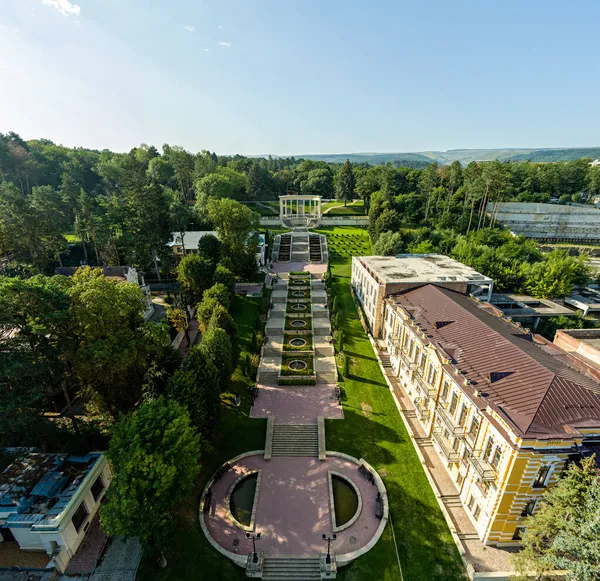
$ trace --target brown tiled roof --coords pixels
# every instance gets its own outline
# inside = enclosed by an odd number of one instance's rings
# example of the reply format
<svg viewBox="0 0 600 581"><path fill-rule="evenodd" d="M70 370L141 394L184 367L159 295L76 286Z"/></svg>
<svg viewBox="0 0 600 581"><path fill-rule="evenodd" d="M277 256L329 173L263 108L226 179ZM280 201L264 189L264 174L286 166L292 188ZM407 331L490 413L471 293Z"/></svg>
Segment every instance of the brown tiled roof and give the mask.
<svg viewBox="0 0 600 581"><path fill-rule="evenodd" d="M405 291L394 296L393 300L408 312L414 320L436 345L451 353L456 366L471 382L474 389L483 394L482 400L496 411L523 436L543 437L576 435L576 427L600 427L600 384L564 362L564 352L553 345L539 344L530 333L514 326L483 308L468 297L454 291L433 285L426 285L415 289Z"/></svg>

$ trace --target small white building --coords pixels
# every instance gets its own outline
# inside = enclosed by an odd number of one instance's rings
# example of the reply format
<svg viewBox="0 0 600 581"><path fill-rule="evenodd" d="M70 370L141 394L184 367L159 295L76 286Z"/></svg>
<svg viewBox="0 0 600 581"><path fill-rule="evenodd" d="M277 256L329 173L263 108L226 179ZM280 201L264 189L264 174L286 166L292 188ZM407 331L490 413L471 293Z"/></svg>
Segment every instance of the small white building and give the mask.
<svg viewBox="0 0 600 581"><path fill-rule="evenodd" d="M0 475L0 542L15 541L23 551L46 553L57 569L62 572L76 553L84 538L89 525L96 515L112 477L110 467L103 453L93 453L83 456L60 454L28 453L23 457L14 461Z"/></svg>
<svg viewBox="0 0 600 581"><path fill-rule="evenodd" d="M176 258L180 259L186 255L198 253L200 240L207 236L213 236L219 240L218 232L214 231L189 231L187 232L173 232L171 241L167 244L172 250ZM255 234L259 237L256 252L257 265L264 266L266 259L266 238L264 234L252 231L251 235Z"/></svg>
<svg viewBox="0 0 600 581"><path fill-rule="evenodd" d="M471 294L488 301L492 293L494 280L479 273L472 268L446 256L435 254L401 254L396 256L375 256L353 257L352 266L351 282L355 295L361 304L373 337L381 336L383 321L384 299L392 294L427 284L432 284L467 294Z"/></svg>

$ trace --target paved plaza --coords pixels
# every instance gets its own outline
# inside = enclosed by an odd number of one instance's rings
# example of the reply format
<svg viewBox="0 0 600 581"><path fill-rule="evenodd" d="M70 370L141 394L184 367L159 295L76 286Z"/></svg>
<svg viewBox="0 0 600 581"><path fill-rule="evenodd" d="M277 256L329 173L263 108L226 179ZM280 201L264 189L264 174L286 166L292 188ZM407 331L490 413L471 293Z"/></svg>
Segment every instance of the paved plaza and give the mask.
<svg viewBox="0 0 600 581"><path fill-rule="evenodd" d="M288 387L263 385L259 385L259 395L251 411L250 418L261 418L274 417L278 424L316 424L319 416L329 419L343 419L343 410L335 394L336 385L320 386L310 386Z"/></svg>
<svg viewBox="0 0 600 581"><path fill-rule="evenodd" d="M333 471L344 475L353 481L359 489L363 505L358 518L351 526L339 533L337 540L332 543L332 550L339 556L356 551L364 547L374 538L382 522L375 517L375 502L377 488L359 474L357 463L329 455L325 461L306 457L280 457L265 461L262 454L242 458L212 486L213 498L210 514L204 519L212 537L225 549L231 552L244 554L253 550L250 541L245 538L245 532L235 525L227 507L226 499L233 484L238 477L253 470L261 470L254 531L261 533L259 550L270 556L286 555L305 556L321 553L325 549L320 535L332 532L328 478L327 473Z"/></svg>

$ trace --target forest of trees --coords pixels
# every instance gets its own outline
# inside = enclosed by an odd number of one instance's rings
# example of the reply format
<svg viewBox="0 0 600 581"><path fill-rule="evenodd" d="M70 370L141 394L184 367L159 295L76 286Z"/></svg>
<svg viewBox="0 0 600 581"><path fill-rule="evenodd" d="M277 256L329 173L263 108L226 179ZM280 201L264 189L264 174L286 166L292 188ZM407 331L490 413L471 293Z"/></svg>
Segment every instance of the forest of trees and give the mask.
<svg viewBox="0 0 600 581"><path fill-rule="evenodd" d="M0 134L0 256L11 254L15 260L32 264L37 272L51 271L56 264L131 264L148 271L155 270L157 276L171 267L167 243L173 231L214 227L207 209L209 199L270 200L285 192L307 193L348 201L354 197L364 200L373 236L409 225L451 228L464 234L491 224L485 213L486 204L507 200L547 202L554 197L562 202L585 201L600 193L600 167L590 167L587 159L558 163L498 162L472 163L464 168L458 161L444 167L433 163L422 169L389 165L339 164L290 158L250 158L242 156L219 156L205 149L195 154L177 146L163 145L161 153L153 146L142 145L126 153L63 147L45 139L25 141L16 133ZM75 240L82 242L77 250L68 245Z"/></svg>

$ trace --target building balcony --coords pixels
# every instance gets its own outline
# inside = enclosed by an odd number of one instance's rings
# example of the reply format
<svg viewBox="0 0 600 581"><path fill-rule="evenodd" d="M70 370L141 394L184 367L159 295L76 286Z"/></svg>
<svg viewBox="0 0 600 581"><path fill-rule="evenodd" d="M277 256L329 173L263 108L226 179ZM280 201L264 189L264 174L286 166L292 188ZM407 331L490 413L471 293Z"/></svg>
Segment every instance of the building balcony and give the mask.
<svg viewBox="0 0 600 581"><path fill-rule="evenodd" d="M454 419L452 415L449 411L442 407L437 407L437 416L450 432L455 436L464 436L465 432L465 428L457 423Z"/></svg>
<svg viewBox="0 0 600 581"><path fill-rule="evenodd" d="M438 430L434 430L432 437L439 447L443 457L450 463L457 463L460 458L458 452L454 451L449 441L443 436L442 432Z"/></svg>
<svg viewBox="0 0 600 581"><path fill-rule="evenodd" d="M428 383L418 371L412 374L412 378L424 398L431 398L436 396L437 390Z"/></svg>
<svg viewBox="0 0 600 581"><path fill-rule="evenodd" d="M472 455L469 459L471 465L480 478L484 481L493 481L497 478L497 473L493 466L486 460L478 457L476 455Z"/></svg>
<svg viewBox="0 0 600 581"><path fill-rule="evenodd" d="M422 422L424 422L428 420L431 414L431 412L427 405L426 401L421 399L422 398L417 398L414 404L417 415Z"/></svg>
<svg viewBox="0 0 600 581"><path fill-rule="evenodd" d="M405 351L400 350L399 355L400 358L403 364L408 371L412 371L416 369L417 365L416 363L410 360L408 356L403 352Z"/></svg>

